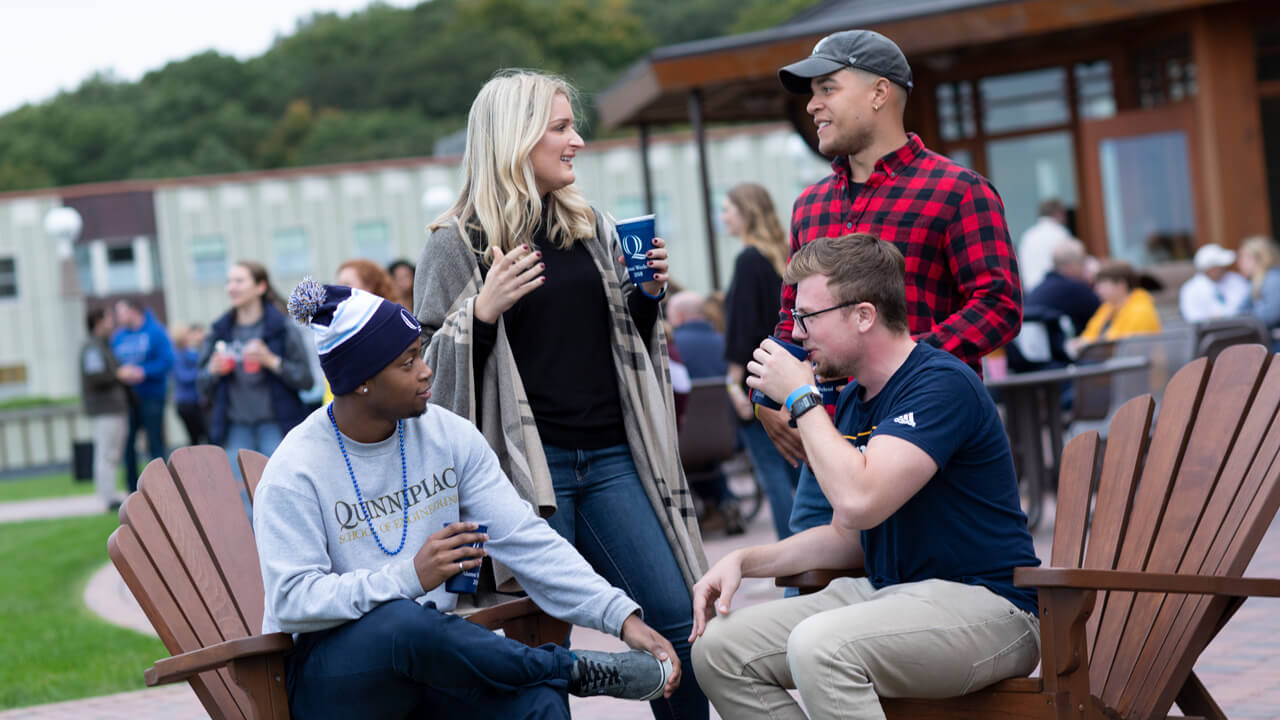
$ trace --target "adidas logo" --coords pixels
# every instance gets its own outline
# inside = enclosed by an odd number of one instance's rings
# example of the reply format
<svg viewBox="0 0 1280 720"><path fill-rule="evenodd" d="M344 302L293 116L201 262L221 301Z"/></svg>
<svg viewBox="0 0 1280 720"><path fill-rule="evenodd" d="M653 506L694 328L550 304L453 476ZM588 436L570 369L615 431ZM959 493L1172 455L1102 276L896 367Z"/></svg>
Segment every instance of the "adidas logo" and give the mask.
<svg viewBox="0 0 1280 720"><path fill-rule="evenodd" d="M914 420L914 412L908 412L893 419L893 422L900 424L916 427L916 424Z"/></svg>

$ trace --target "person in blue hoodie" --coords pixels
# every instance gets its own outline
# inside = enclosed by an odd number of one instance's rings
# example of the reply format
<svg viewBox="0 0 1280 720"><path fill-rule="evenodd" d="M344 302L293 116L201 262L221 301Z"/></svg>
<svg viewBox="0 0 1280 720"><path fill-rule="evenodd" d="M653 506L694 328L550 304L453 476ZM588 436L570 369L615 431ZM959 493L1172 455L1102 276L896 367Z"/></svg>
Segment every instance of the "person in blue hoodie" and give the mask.
<svg viewBox="0 0 1280 720"><path fill-rule="evenodd" d="M199 325L192 325L174 334L176 353L175 364L173 370L175 401L178 413L186 429L190 446L207 442L207 433L204 407L200 400L197 386L200 368L200 350L208 333Z"/></svg>
<svg viewBox="0 0 1280 720"><path fill-rule="evenodd" d="M164 326L157 320L152 312L131 299L121 299L114 307L118 327L111 340L112 350L120 364L117 373L118 379L132 389L128 428L126 436L124 457L129 491L136 491L139 473L136 446L136 436L139 429L145 430L149 453L152 458L166 458L164 431L164 412L166 400L168 376L174 363L174 349Z"/></svg>

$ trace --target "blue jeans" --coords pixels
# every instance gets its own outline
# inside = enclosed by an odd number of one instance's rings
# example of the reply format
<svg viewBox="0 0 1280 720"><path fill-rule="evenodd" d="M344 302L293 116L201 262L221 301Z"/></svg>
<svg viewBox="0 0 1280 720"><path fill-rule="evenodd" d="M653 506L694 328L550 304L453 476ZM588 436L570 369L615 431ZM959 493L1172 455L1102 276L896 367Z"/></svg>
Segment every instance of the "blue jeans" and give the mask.
<svg viewBox="0 0 1280 720"><path fill-rule="evenodd" d="M300 634L288 659L286 678L291 715L298 718L400 718L492 720L569 720L566 690L574 658L568 650L554 644L531 648L470 622L407 599L386 602L359 619L322 631Z"/></svg>
<svg viewBox="0 0 1280 720"><path fill-rule="evenodd" d="M145 430L148 452L152 459L158 458L167 459L164 436L164 423L165 397L138 397L136 402L130 406L128 428L125 441L123 461L125 465L127 483L130 492L136 491L139 474L136 446L136 437L139 429Z"/></svg>
<svg viewBox="0 0 1280 720"><path fill-rule="evenodd" d="M282 436L278 422L272 421L249 424L229 422L223 445L232 469L234 477L241 486L242 501L250 518L252 518L252 510L248 495L243 486L238 459L238 454L241 449L249 449L270 456L282 441Z"/></svg>
<svg viewBox="0 0 1280 720"><path fill-rule="evenodd" d="M652 714L659 719L709 718L709 704L693 676L688 638L692 629L692 601L678 564L636 472L628 445L621 445L595 450L571 450L543 445L557 497L558 510L547 522L579 551L591 566L612 585L622 589L643 608L644 621L672 643L683 667L681 684L671 698L651 701Z"/></svg>
<svg viewBox="0 0 1280 720"><path fill-rule="evenodd" d="M789 523L792 514L793 496L797 487L800 470L784 460L758 419L741 427L739 433L751 459L756 475L768 498L778 540L784 539L792 534Z"/></svg>

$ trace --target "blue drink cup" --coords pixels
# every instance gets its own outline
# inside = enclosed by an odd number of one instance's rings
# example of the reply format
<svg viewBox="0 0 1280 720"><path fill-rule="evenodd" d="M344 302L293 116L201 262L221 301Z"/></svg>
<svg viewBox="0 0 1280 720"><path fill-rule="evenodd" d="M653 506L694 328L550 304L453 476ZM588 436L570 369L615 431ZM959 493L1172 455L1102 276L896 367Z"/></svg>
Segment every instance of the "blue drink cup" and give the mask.
<svg viewBox="0 0 1280 720"><path fill-rule="evenodd" d="M654 271L648 265L647 253L653 246L653 240L655 233L655 222L653 213L620 221L616 225L626 266L633 284L637 285L654 280Z"/></svg>
<svg viewBox="0 0 1280 720"><path fill-rule="evenodd" d="M773 401L768 395L756 389L752 389L750 395L750 400L755 404L769 409L776 410L782 409L782 404ZM781 339L775 336L771 336L771 338L798 359L807 360L808 356L808 351L801 346Z"/></svg>
<svg viewBox="0 0 1280 720"><path fill-rule="evenodd" d="M480 566L465 570L449 578L445 584L445 589L449 592L457 594L474 594L477 590L480 571ZM480 533L486 533L488 527L482 524L473 532ZM483 543L472 543L472 547L482 547ZM453 523L443 523L446 528Z"/></svg>

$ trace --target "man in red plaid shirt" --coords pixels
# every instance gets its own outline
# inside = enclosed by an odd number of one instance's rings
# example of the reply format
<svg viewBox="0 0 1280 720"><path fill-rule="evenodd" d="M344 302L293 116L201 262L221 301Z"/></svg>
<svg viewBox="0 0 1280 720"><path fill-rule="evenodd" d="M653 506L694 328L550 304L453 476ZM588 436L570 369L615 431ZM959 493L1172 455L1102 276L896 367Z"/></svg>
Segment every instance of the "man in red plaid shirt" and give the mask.
<svg viewBox="0 0 1280 720"><path fill-rule="evenodd" d="M980 357L1008 343L1020 330L1022 301L1018 271L1000 197L985 178L927 149L916 134L904 131L903 116L913 77L904 55L893 41L874 31L852 30L831 34L818 43L810 57L780 69L779 78L789 92L813 95L806 108L818 127L819 152L834 158L832 174L803 190L792 210L790 252L817 238L865 232L893 242L906 259L906 291L910 333L918 340L946 350L981 372ZM797 432L786 425L785 413L758 407L758 416L784 456L793 462L805 460ZM796 287L783 286L777 336L790 341Z"/></svg>

